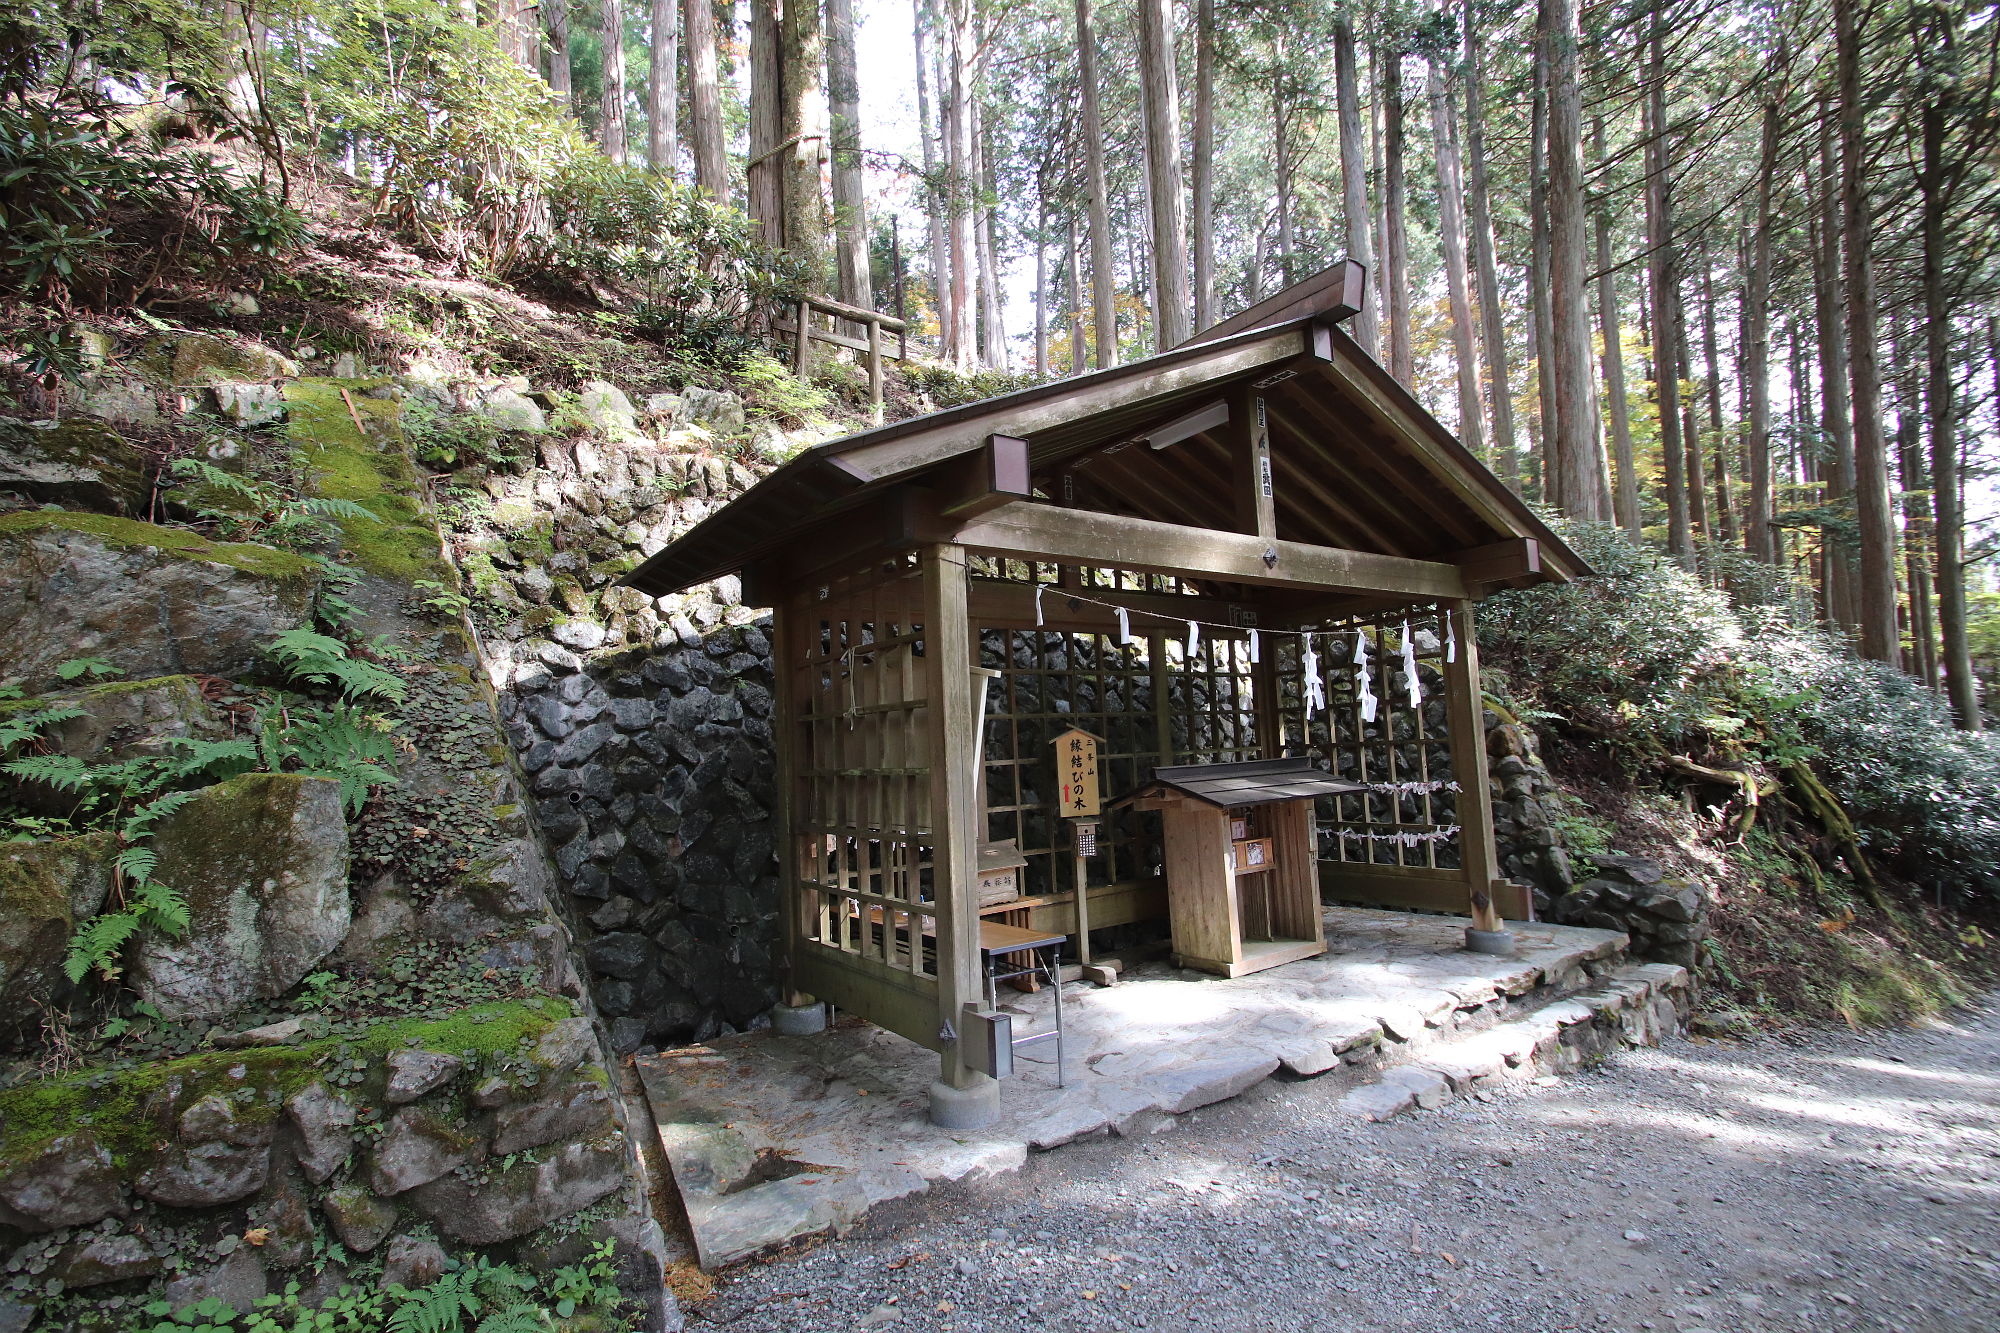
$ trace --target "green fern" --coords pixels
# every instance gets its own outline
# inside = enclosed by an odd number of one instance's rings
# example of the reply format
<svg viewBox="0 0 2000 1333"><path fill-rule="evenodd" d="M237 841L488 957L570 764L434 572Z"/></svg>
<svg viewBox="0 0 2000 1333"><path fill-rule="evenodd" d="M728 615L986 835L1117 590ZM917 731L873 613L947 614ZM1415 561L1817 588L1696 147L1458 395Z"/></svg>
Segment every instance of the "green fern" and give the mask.
<svg viewBox="0 0 2000 1333"><path fill-rule="evenodd" d="M431 1285L403 1296L386 1324L385 1333L463 1333L465 1316L478 1316L481 1306L473 1288L475 1270L463 1269L441 1278Z"/></svg>
<svg viewBox="0 0 2000 1333"><path fill-rule="evenodd" d="M0 753L4 753L25 742L40 738L44 728L84 715L84 709L73 705L60 704L38 709L20 711L0 718Z"/></svg>
<svg viewBox="0 0 2000 1333"><path fill-rule="evenodd" d="M333 686L347 699L378 697L401 703L405 689L403 679L385 668L351 658L346 645L339 640L306 628L296 628L279 634L268 649L292 679L316 685Z"/></svg>
<svg viewBox="0 0 2000 1333"><path fill-rule="evenodd" d="M343 703L324 708L273 709L266 714L257 745L265 767L271 771L290 771L338 780L341 800L351 814L358 816L373 788L394 783L396 779L382 766L394 760L394 741L378 720Z"/></svg>
<svg viewBox="0 0 2000 1333"><path fill-rule="evenodd" d="M93 775L92 766L78 757L58 754L26 756L0 765L0 770L10 776L52 787L59 791L81 792L90 785Z"/></svg>
<svg viewBox="0 0 2000 1333"><path fill-rule="evenodd" d="M515 1305L489 1315L476 1326L475 1333L545 1333L552 1327L545 1312L537 1307L526 1305Z"/></svg>

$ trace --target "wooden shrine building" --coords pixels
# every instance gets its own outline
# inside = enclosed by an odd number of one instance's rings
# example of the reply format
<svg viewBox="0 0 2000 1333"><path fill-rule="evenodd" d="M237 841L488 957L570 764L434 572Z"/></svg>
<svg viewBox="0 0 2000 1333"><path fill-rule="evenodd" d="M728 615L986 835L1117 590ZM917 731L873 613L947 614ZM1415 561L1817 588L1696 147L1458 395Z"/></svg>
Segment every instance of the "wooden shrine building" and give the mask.
<svg viewBox="0 0 2000 1333"><path fill-rule="evenodd" d="M870 430L808 449L644 563L626 583L657 596L740 572L745 603L774 608L783 940L789 1004L823 999L940 1053L933 1117L966 1127L997 1113L999 1087L966 1037L983 1014L981 917L1071 935L1165 930L1169 916L1158 802L1116 800L1148 784L1157 768L1305 757L1355 789L1316 797L1317 889L1327 899L1468 913L1481 941L1505 940L1503 918L1528 916L1526 891L1496 875L1472 606L1486 592L1587 573L1575 555L1336 324L1355 311L1337 268L1318 293L1307 283L1165 355ZM1053 741L1081 732L1093 740L1089 857L1079 855Z"/></svg>

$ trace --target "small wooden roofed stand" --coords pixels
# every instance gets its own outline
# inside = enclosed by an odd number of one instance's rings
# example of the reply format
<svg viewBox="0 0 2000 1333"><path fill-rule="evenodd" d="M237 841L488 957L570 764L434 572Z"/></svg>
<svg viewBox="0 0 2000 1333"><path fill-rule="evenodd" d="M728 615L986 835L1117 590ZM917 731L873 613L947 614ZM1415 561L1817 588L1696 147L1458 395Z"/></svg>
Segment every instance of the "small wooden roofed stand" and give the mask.
<svg viewBox="0 0 2000 1333"><path fill-rule="evenodd" d="M1468 913L1487 942L1505 938L1502 915L1527 916L1526 892L1496 877L1471 605L1493 588L1575 577L1586 567L1334 322L1358 309L1359 265L1305 283L1323 294L1277 310L1281 322L1218 331L1144 361L885 426L807 450L643 564L625 582L656 596L741 572L745 603L774 608L782 946L790 1005L824 999L939 1053L932 1118L967 1128L998 1115L999 1090L966 1032L983 1028L977 889L981 845L1013 837L1026 863L1011 925L1070 930L1049 739L1072 724L1102 737L1106 790L1130 791L1157 766L1309 756L1369 790L1325 799L1319 887L1336 898ZM1102 830L1087 903L1093 928L1164 915L1157 816L1123 809ZM1382 711L1367 722L1357 687L1365 675ZM1408 705L1404 664L1415 658L1422 699ZM1307 710L1313 664L1327 706Z"/></svg>
<svg viewBox="0 0 2000 1333"><path fill-rule="evenodd" d="M1113 803L1161 812L1166 885L1175 964L1234 977L1324 953L1326 948L1317 871L1317 842L1312 805L1322 796L1365 793L1365 785L1332 778L1309 757L1156 767L1150 781Z"/></svg>

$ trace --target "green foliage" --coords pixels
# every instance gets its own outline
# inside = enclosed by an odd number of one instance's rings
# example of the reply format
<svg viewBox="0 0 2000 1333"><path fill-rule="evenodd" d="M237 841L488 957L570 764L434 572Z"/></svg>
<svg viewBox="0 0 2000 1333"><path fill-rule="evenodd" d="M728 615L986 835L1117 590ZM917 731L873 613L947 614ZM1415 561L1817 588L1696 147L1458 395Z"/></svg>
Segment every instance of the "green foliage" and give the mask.
<svg viewBox="0 0 2000 1333"><path fill-rule="evenodd" d="M1482 610L1481 641L1489 661L1541 703L1608 739L1630 758L1724 747L1736 755L1777 764L1808 760L1853 818L1872 856L1891 859L1909 877L1971 894L2000 892L2000 814L1990 798L2000 787L2000 737L1956 731L1942 702L1900 671L1855 659L1845 646L1817 627L1798 623L1765 595L1737 596L1712 586L1656 550L1633 546L1607 526L1570 524L1563 535L1599 571L1596 578L1505 593L1490 599Z"/></svg>
<svg viewBox="0 0 2000 1333"><path fill-rule="evenodd" d="M1033 374L991 370L965 372L944 364L909 362L902 366L902 377L911 392L919 394L929 401L930 410L940 410L1005 394L1029 387L1039 382Z"/></svg>
<svg viewBox="0 0 2000 1333"><path fill-rule="evenodd" d="M405 684L394 671L352 657L343 641L302 627L279 633L268 649L288 678L318 686L333 687L347 700L376 698L399 702L404 696Z"/></svg>
<svg viewBox="0 0 2000 1333"><path fill-rule="evenodd" d="M551 1333L573 1319L588 1319L590 1328L630 1328L622 1313L623 1299L613 1280L612 1243L606 1240L580 1265L555 1269L541 1277L481 1256L465 1262L421 1289L346 1287L317 1309L305 1304L299 1283L258 1301L251 1312L238 1312L214 1298L176 1308L166 1301L151 1302L142 1313L151 1322L139 1325L135 1333Z"/></svg>
<svg viewBox="0 0 2000 1333"><path fill-rule="evenodd" d="M338 781L343 804L352 817L359 817L372 791L395 781L385 766L394 762L395 741L382 718L362 713L346 702L326 706L273 707L265 712L256 751L266 772L294 772Z"/></svg>
<svg viewBox="0 0 2000 1333"><path fill-rule="evenodd" d="M303 217L261 186L237 180L210 156L189 153L157 154L113 142L100 124L76 112L46 106L0 107L0 291L66 308L79 305L102 309L130 304L161 283L188 273L207 273L228 265L233 281L240 281L247 266L296 248L307 236Z"/></svg>
<svg viewBox="0 0 2000 1333"><path fill-rule="evenodd" d="M79 927L70 944L64 969L74 983L93 973L110 982L120 974L119 958L128 941L147 929L178 936L189 921L185 901L176 889L153 878L158 858L149 841L157 822L191 799L197 788L253 771L288 772L334 779L349 814L359 816L372 790L393 782L394 739L383 721L354 707L357 699L402 699L402 678L384 668L351 658L342 641L303 628L280 634L270 649L293 679L339 689L343 701L325 705L280 697L260 713L256 738L168 738L167 753L100 762L60 753L20 753L0 765L6 777L74 797L75 803L63 829L108 827L117 837L112 901L105 911ZM43 727L81 714L79 707L57 705L0 716L0 753L41 743ZM63 664L71 678L106 673L110 664L90 657ZM14 820L12 832L16 838L46 831Z"/></svg>
<svg viewBox="0 0 2000 1333"><path fill-rule="evenodd" d="M225 470L197 457L182 457L169 464L168 471L183 482L173 497L186 503L198 522L211 527L226 541L249 541L301 552L327 547L339 537L338 520L373 519L373 513L351 500L299 495L297 488L266 478Z"/></svg>
<svg viewBox="0 0 2000 1333"><path fill-rule="evenodd" d="M446 411L430 403L418 401L405 405L401 419L404 436L415 459L433 468L450 469L478 465L508 469L518 466L527 456L489 419L479 414Z"/></svg>
<svg viewBox="0 0 2000 1333"><path fill-rule="evenodd" d="M758 345L743 332L752 310L773 300L797 296L804 288L804 273L796 257L766 248L748 218L696 189L641 168L618 166L593 153L570 158L551 185L549 234L533 241L523 259L543 274L608 283L635 292L635 305L626 320L634 332L661 343L682 361L723 369L738 367Z"/></svg>
<svg viewBox="0 0 2000 1333"><path fill-rule="evenodd" d="M745 359L735 372L748 412L752 415L775 420L786 425L797 426L823 421L835 405L832 395L808 381L800 380L786 364L768 356L756 355Z"/></svg>

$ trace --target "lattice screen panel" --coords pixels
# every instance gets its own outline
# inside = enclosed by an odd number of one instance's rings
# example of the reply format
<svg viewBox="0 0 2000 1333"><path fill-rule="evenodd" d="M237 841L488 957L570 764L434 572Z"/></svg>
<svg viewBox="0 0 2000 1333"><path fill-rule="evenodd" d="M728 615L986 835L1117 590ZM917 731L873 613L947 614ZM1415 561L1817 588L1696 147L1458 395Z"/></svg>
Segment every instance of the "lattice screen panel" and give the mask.
<svg viewBox="0 0 2000 1333"><path fill-rule="evenodd" d="M1461 865L1445 680L1446 629L1443 608L1425 604L1383 616L1329 622L1313 640L1327 707L1307 720L1302 702L1303 643L1293 635L1278 638L1275 647L1285 754L1314 753L1336 776L1376 787L1368 794L1322 798L1319 809L1322 860L1392 867L1455 869ZM1357 635L1366 638L1369 680L1378 705L1374 721L1364 721L1355 665ZM1413 639L1422 702L1411 708L1401 636L1406 619Z"/></svg>
<svg viewBox="0 0 2000 1333"><path fill-rule="evenodd" d="M1055 810L1058 782L1053 740L1074 726L1100 737L1100 782L1107 798L1136 787L1159 761L1161 728L1155 707L1155 665L1143 642L1119 645L1115 636L1027 629L983 629L980 636L981 665L1004 673L988 687L984 766L988 838L1014 841L1027 860L1021 892L1031 896L1069 889L1068 874L1054 869L1070 852L1058 844L1061 820ZM1092 872L1112 883L1149 876L1158 860L1156 822L1133 810L1107 814L1099 839L1100 857Z"/></svg>
<svg viewBox="0 0 2000 1333"><path fill-rule="evenodd" d="M801 948L818 948L869 960L914 978L935 979L934 919L924 909L934 903L932 846L921 577L913 561L898 561L837 580L813 591L798 609L804 653L793 681L798 705L794 821Z"/></svg>

